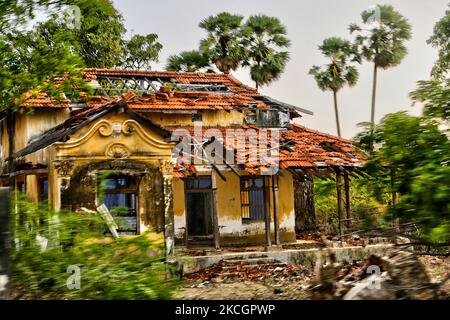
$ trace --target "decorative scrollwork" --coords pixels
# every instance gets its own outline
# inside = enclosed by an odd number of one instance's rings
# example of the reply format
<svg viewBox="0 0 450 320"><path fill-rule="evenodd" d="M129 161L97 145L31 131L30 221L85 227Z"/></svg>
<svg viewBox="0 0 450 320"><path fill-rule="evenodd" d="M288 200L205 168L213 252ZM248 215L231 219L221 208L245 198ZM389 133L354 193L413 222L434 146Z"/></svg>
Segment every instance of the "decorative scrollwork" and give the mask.
<svg viewBox="0 0 450 320"><path fill-rule="evenodd" d="M105 155L110 158L114 158L118 159L127 158L131 155L131 153L127 146L121 143L114 143L110 145L109 145L106 150Z"/></svg>
<svg viewBox="0 0 450 320"><path fill-rule="evenodd" d="M135 125L135 122L131 120L127 120L122 123L122 133L125 135L129 135L134 134L132 133L136 131Z"/></svg>
<svg viewBox="0 0 450 320"><path fill-rule="evenodd" d="M103 122L98 129L99 132L101 136L107 137L112 135L114 131L113 125L109 122Z"/></svg>

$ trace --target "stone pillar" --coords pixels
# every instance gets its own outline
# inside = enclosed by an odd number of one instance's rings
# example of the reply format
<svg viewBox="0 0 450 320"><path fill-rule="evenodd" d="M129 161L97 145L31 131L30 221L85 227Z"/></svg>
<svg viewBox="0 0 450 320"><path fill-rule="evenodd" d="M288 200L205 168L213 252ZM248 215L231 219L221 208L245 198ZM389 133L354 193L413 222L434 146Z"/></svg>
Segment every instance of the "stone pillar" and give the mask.
<svg viewBox="0 0 450 320"><path fill-rule="evenodd" d="M346 224L347 228L350 228L351 226L352 218L351 209L351 205L350 186L350 180L348 174L345 174L344 177L345 200Z"/></svg>
<svg viewBox="0 0 450 320"><path fill-rule="evenodd" d="M278 198L278 188L279 190L278 183L278 177L275 173L272 177L273 198L274 214L274 237L275 243L276 245L280 245L279 226L279 212L278 207L279 203Z"/></svg>
<svg viewBox="0 0 450 320"><path fill-rule="evenodd" d="M337 198L337 207L338 211L339 227L339 232L340 240L343 241L343 236L344 232L343 227L343 215L342 194L342 176L340 172L336 172L336 178Z"/></svg>
<svg viewBox="0 0 450 320"><path fill-rule="evenodd" d="M270 223L271 218L270 215L271 215L270 208L270 181L268 176L264 176L264 190L265 196L264 194L265 218L265 230L266 246L268 247L272 246L271 240Z"/></svg>
<svg viewBox="0 0 450 320"><path fill-rule="evenodd" d="M174 239L175 232L174 223L173 200L173 164L168 160L164 161L161 161L160 166L163 177L164 208L164 231L166 251L166 255L168 259L173 259L174 257L175 237Z"/></svg>
<svg viewBox="0 0 450 320"><path fill-rule="evenodd" d="M212 173L212 182L213 212L213 225L214 245L216 250L220 249L220 237L218 221L218 215L217 194L217 174L214 170Z"/></svg>

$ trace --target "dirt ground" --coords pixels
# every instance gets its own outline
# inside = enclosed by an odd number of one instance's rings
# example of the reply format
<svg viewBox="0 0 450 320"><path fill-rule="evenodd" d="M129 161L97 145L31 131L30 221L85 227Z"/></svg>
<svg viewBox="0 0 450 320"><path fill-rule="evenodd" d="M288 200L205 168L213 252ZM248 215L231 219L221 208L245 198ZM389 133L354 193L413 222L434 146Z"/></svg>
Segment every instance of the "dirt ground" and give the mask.
<svg viewBox="0 0 450 320"><path fill-rule="evenodd" d="M249 280L234 278L229 279L220 277L212 278L209 280L186 277L185 285L176 295L177 299L196 300L203 300L207 299L216 300L246 300L303 300L311 298L308 288L316 275L298 266L299 271L269 276L269 275ZM432 282L441 282L450 272L450 258L439 257L423 256L419 258L425 265ZM450 299L450 281L447 281L446 285L442 287L439 295L441 299Z"/></svg>
<svg viewBox="0 0 450 320"><path fill-rule="evenodd" d="M427 272L430 277L432 282L440 282L450 274L450 257L421 256L419 258L422 263L426 266ZM450 279L440 288L439 296L443 299L450 300Z"/></svg>

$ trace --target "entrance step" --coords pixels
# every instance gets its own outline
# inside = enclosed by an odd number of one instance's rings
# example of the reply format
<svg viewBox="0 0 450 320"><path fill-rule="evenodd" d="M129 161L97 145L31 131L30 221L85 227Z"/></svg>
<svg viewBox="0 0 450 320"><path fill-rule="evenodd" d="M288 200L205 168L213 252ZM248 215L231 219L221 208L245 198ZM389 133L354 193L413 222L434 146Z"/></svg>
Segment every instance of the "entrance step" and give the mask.
<svg viewBox="0 0 450 320"><path fill-rule="evenodd" d="M253 264L233 265L226 265L222 267L222 270L226 271L233 270L242 269L240 270L257 269L261 269L259 270L268 269L273 269L279 267L286 267L287 265L286 263L278 262L271 262L273 263L261 264Z"/></svg>
<svg viewBox="0 0 450 320"><path fill-rule="evenodd" d="M277 260L272 258L266 257L255 257L257 258L237 259L229 259L223 260L224 264L227 265L257 265L268 264L277 262Z"/></svg>

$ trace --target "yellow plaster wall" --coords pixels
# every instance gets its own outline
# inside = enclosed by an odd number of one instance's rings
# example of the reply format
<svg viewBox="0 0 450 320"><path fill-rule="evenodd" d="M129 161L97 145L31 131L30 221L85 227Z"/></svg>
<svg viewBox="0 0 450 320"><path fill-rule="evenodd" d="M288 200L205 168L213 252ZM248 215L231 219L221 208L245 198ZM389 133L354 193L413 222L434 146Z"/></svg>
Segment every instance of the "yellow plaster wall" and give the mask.
<svg viewBox="0 0 450 320"><path fill-rule="evenodd" d="M106 154L109 147L113 144L119 144L129 150L131 159L145 161L163 158L165 159L171 156L172 145L165 142L163 137L158 133L139 124L133 125L134 131L129 134L116 134L112 132L111 126L120 125L129 120L133 121L124 113L119 114L111 113L92 123L79 131L71 137L71 140L63 144L57 144L57 157L74 157L78 160L84 158L89 160L111 158L111 155ZM104 126L99 124L106 124Z"/></svg>
<svg viewBox="0 0 450 320"><path fill-rule="evenodd" d="M197 112L202 116L202 122L204 126L224 126L236 124L242 124L244 118L242 113L235 110L228 111L222 110L202 110ZM185 126L189 126L193 124L192 118L193 114L180 114L160 113L156 113L152 112L150 113L144 113L144 116L150 120L154 123L160 125L165 125L172 126L176 125Z"/></svg>
<svg viewBox="0 0 450 320"><path fill-rule="evenodd" d="M180 239L185 238L186 217L185 212L186 214L185 207L185 200L184 181L178 178L173 178L173 204L174 218L175 236Z"/></svg>
<svg viewBox="0 0 450 320"><path fill-rule="evenodd" d="M282 171L282 176L280 176L278 180L279 190L278 194L279 200L279 213L280 229L292 229L294 232L294 240L295 238L295 218L294 199L293 178L291 173L287 171Z"/></svg>
<svg viewBox="0 0 450 320"><path fill-rule="evenodd" d="M247 242L256 243L264 242L265 238L265 226L264 221L254 221L252 222L242 221L241 214L240 185L240 178L234 173L230 171L222 171L226 181L217 176L217 199L218 221L220 227L220 235L222 244L243 244ZM292 175L288 172L283 171L283 175L279 177L279 207L280 237L282 241L295 241L295 220ZM177 228L184 227L186 218L185 213L184 185L182 180L176 179L177 181L174 180L174 208L176 233L179 238L184 236L184 230L177 230ZM272 239L274 238L273 231L273 200L272 191L270 188L271 218L271 229Z"/></svg>
<svg viewBox="0 0 450 320"><path fill-rule="evenodd" d="M241 220L241 211L240 188L240 179L235 173L231 172L221 172L226 177L226 181L222 180L218 175L217 178L217 202L219 222L226 219L233 220Z"/></svg>
<svg viewBox="0 0 450 320"><path fill-rule="evenodd" d="M15 147L14 152L19 151L27 146L30 140L38 136L47 130L65 121L69 117L70 111L64 108L58 109L37 109L32 113L28 113L22 114L16 113L15 132ZM26 162L47 164L47 152L43 149L26 156L24 160ZM2 138L3 154L6 155L8 151L8 139L6 131L6 125L4 130L5 130Z"/></svg>

